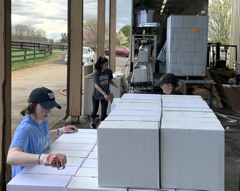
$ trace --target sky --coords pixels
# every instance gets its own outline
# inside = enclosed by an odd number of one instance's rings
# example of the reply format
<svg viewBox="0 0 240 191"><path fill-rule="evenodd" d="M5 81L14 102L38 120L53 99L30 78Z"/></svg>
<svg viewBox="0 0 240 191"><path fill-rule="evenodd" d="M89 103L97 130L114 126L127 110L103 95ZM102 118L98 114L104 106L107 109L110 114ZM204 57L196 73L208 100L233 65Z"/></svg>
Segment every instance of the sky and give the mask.
<svg viewBox="0 0 240 191"><path fill-rule="evenodd" d="M60 33L67 33L67 0L12 0L12 25L18 24L31 26L35 28L44 30L47 34L47 38L51 38L55 40L60 39ZM130 0L117 0L117 17L116 30L119 31L122 27L126 25L130 25L131 11L131 5ZM84 0L84 21L93 18L97 18L97 4L98 0ZM106 22L109 22L109 0L106 0Z"/></svg>

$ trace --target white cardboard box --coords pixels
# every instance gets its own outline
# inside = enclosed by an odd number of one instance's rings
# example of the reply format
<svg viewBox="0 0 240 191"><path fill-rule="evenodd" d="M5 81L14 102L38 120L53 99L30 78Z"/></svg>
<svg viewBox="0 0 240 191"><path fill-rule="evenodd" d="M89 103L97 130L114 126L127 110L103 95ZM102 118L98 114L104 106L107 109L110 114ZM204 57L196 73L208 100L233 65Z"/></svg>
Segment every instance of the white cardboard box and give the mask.
<svg viewBox="0 0 240 191"><path fill-rule="evenodd" d="M135 66L133 71L134 77L134 82L146 82L148 81L147 76L147 67L144 65L139 65Z"/></svg>
<svg viewBox="0 0 240 191"><path fill-rule="evenodd" d="M161 105L161 103L162 103L160 99L158 100L152 99L154 100L148 99L122 99L117 103L153 103L157 105Z"/></svg>
<svg viewBox="0 0 240 191"><path fill-rule="evenodd" d="M170 28L183 28L183 15L172 15L171 18L173 19L167 19L167 27Z"/></svg>
<svg viewBox="0 0 240 191"><path fill-rule="evenodd" d="M159 145L160 136L159 138L159 122L127 121L103 121L98 128L98 174L99 186L146 188L160 188L160 179L159 175L160 173L159 160L160 162L159 154L160 150Z"/></svg>
<svg viewBox="0 0 240 191"><path fill-rule="evenodd" d="M127 191L127 188L123 188L99 187L98 183L98 179L97 178L85 177L73 177L73 178L67 187L67 191L99 191L97 190L106 191Z"/></svg>
<svg viewBox="0 0 240 191"><path fill-rule="evenodd" d="M203 101L199 102L184 102L178 101L180 102L175 101L177 102L163 102L163 108L199 108L208 109L209 107L207 103Z"/></svg>
<svg viewBox="0 0 240 191"><path fill-rule="evenodd" d="M143 10L138 13L139 17L138 22L141 23L149 22L153 22L153 18L154 10Z"/></svg>
<svg viewBox="0 0 240 191"><path fill-rule="evenodd" d="M66 150L70 151L68 150L77 151L91 151L93 148L95 144L88 144L72 143L68 143L68 144L60 142L54 142L51 146L50 148L56 150Z"/></svg>
<svg viewBox="0 0 240 191"><path fill-rule="evenodd" d="M112 103L111 104L111 110L109 111L111 111L115 108L118 103L118 101L121 99L119 98L114 98Z"/></svg>
<svg viewBox="0 0 240 191"><path fill-rule="evenodd" d="M92 139L98 140L97 139L97 131L92 129L90 129L94 132L90 133L84 133L80 132L72 133L74 134L68 133L63 134L58 138L60 139L64 138L68 138L72 139L77 138Z"/></svg>
<svg viewBox="0 0 240 191"><path fill-rule="evenodd" d="M117 116L109 116L104 120L107 121L144 121L148 122L146 121L153 122L160 122L160 116L124 116L118 115L120 116L115 115Z"/></svg>
<svg viewBox="0 0 240 191"><path fill-rule="evenodd" d="M128 191L175 191L175 189L128 189Z"/></svg>
<svg viewBox="0 0 240 191"><path fill-rule="evenodd" d="M53 168L50 166L38 165L34 165L32 166L27 166L19 173L24 174L37 174L54 175L65 175L74 176L76 173L80 165L78 166L66 166L65 169L61 170L56 169L58 168Z"/></svg>
<svg viewBox="0 0 240 191"><path fill-rule="evenodd" d="M73 166L77 167L81 166L84 160L84 158L71 157L67 157L67 162L66 167L69 166Z"/></svg>
<svg viewBox="0 0 240 191"><path fill-rule="evenodd" d="M196 28L196 20L197 16L193 15L195 16L185 15L183 17L183 27L186 28Z"/></svg>
<svg viewBox="0 0 240 191"><path fill-rule="evenodd" d="M204 76L205 74L206 57L207 47L207 36L208 16L182 15L170 15L167 20L167 35L166 68L166 73L173 73L178 76ZM195 59L192 59L191 55L187 56L187 54L194 54L197 53L197 58L195 55ZM183 53L187 53L184 56Z"/></svg>
<svg viewBox="0 0 240 191"><path fill-rule="evenodd" d="M26 174L20 173L11 180L7 185L7 191L43 191L41 190L48 191L67 191L67 186L70 181L72 177L72 176L60 175L56 175L36 174Z"/></svg>
<svg viewBox="0 0 240 191"><path fill-rule="evenodd" d="M94 158L87 158L84 162L82 166L82 168L98 168L98 159L96 158L92 159Z"/></svg>
<svg viewBox="0 0 240 191"><path fill-rule="evenodd" d="M194 111L199 112L208 112L212 113L213 111L209 108L187 108L183 107L185 108L162 108L163 111L182 111L186 112L187 111L191 111L196 112Z"/></svg>
<svg viewBox="0 0 240 191"><path fill-rule="evenodd" d="M93 159L97 159L98 157L98 156L97 152L90 152L89 156L86 158Z"/></svg>
<svg viewBox="0 0 240 191"><path fill-rule="evenodd" d="M66 155L68 157L77 157L84 158L88 156L90 152L91 151L81 151L69 150L71 151L67 150L62 150L58 149L60 150L48 149L50 150L47 150L43 153L47 154L54 153L62 153Z"/></svg>
<svg viewBox="0 0 240 191"><path fill-rule="evenodd" d="M156 111L151 110L147 111L147 112L143 110L137 110L133 109L131 110L119 109L115 108L109 115L110 116L152 116L159 117L159 120L161 116L161 112L160 108L159 110L154 110Z"/></svg>
<svg viewBox="0 0 240 191"><path fill-rule="evenodd" d="M181 100L179 101L184 100L188 101L192 100L190 101L195 100L193 101L198 100L203 100L201 96L199 95L162 95L162 99L163 101L166 100Z"/></svg>
<svg viewBox="0 0 240 191"><path fill-rule="evenodd" d="M144 94L130 93L126 93L122 95L121 100L146 100L144 101L148 100L152 100L150 101L156 100L160 101L161 99L161 95L151 94Z"/></svg>
<svg viewBox="0 0 240 191"><path fill-rule="evenodd" d="M215 114L211 112L193 111L195 112L189 111L163 111L163 117L182 118L180 117L191 118L217 118Z"/></svg>
<svg viewBox="0 0 240 191"><path fill-rule="evenodd" d="M137 107L160 107L161 109L161 104L157 105L156 104L156 103L160 103L160 101L158 102L159 101L155 102L133 102L126 100L122 100L124 101L119 101L117 105L115 106L119 108L121 106Z"/></svg>
<svg viewBox="0 0 240 191"><path fill-rule="evenodd" d="M98 176L98 169L96 168L79 168L79 169L76 174L75 177L88 177L97 178Z"/></svg>
<svg viewBox="0 0 240 191"><path fill-rule="evenodd" d="M208 26L208 17L204 16L198 16L196 19L196 28L207 28Z"/></svg>
<svg viewBox="0 0 240 191"><path fill-rule="evenodd" d="M58 143L71 143L86 144L96 144L97 140L93 139L82 138L78 138L74 137L76 138L60 138L53 142Z"/></svg>
<svg viewBox="0 0 240 191"><path fill-rule="evenodd" d="M193 122L200 123L198 122L207 123L219 123L221 122L217 119L219 118L201 118L197 117L187 118L183 117L175 118L171 117L167 116L169 117L162 117L162 120L160 121L165 122L172 122L170 121L175 122Z"/></svg>
<svg viewBox="0 0 240 191"><path fill-rule="evenodd" d="M225 141L224 130L220 123L184 122L162 122L161 127L161 186L168 188L178 188L204 190L219 191L224 190L224 158L225 154L224 150L225 146L224 143Z"/></svg>
<svg viewBox="0 0 240 191"><path fill-rule="evenodd" d="M119 103L116 105L116 109L132 110L141 110L146 111L150 110L154 111L161 110L161 106L159 103L159 105L153 102L147 103L139 103L133 102L135 103Z"/></svg>

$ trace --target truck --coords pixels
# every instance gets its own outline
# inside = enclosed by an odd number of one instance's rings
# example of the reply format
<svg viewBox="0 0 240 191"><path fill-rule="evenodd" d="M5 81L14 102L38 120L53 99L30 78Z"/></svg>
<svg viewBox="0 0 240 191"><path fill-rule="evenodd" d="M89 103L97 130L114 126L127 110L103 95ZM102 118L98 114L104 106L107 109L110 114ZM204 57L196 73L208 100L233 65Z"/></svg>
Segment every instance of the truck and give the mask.
<svg viewBox="0 0 240 191"><path fill-rule="evenodd" d="M161 92L161 87L154 87L154 83L159 80L164 73L173 73L185 82L187 87L191 90L197 87L203 87L204 84L214 84L213 80L206 77L206 67L208 63L207 59L208 15L208 0L197 0L193 1L189 0L132 0L132 12L131 35L131 41L130 46L131 52L129 61L129 75L127 79L129 83L129 90L133 92Z"/></svg>

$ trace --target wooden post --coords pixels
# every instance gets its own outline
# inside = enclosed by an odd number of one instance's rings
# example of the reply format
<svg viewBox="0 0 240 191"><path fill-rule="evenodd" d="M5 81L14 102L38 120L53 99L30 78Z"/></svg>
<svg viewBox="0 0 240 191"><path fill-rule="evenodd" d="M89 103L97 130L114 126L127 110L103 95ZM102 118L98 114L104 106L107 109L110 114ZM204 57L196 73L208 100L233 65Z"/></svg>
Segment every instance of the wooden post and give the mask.
<svg viewBox="0 0 240 191"><path fill-rule="evenodd" d="M71 117L71 121L74 123L79 123L80 121L81 112L82 104L82 62L83 58L82 58L83 36L83 0L70 0L68 1L69 19L70 19L68 25L69 44L68 55L68 85L67 89L68 101L68 105L69 113Z"/></svg>
<svg viewBox="0 0 240 191"><path fill-rule="evenodd" d="M0 191L6 191L6 184L10 181L11 177L11 166L6 164L6 158L11 139L11 1L7 0L0 0L0 36L1 34L0 43L0 148L1 146L0 155L1 158L0 163L0 170L1 174L0 181Z"/></svg>
<svg viewBox="0 0 240 191"><path fill-rule="evenodd" d="M110 0L109 3L109 16L110 20L109 29L109 48L110 52L109 57L109 62L110 68L114 73L116 69L116 36L116 0Z"/></svg>
<svg viewBox="0 0 240 191"><path fill-rule="evenodd" d="M99 56L104 56L105 42L105 8L106 0L98 0L98 9L97 26L97 60Z"/></svg>
<svg viewBox="0 0 240 191"><path fill-rule="evenodd" d="M26 60L26 58L27 50L24 50L24 60Z"/></svg>
<svg viewBox="0 0 240 191"><path fill-rule="evenodd" d="M236 61L240 61L240 36L239 33L240 35L239 19L238 21L240 14L240 1L238 0L232 0L232 5L231 22L231 27L230 44L233 45L237 45L238 49L237 47L236 54L234 48L230 48L230 56L228 62L229 62L229 66L232 70L233 66L233 62ZM237 57L238 60L236 60L236 55Z"/></svg>

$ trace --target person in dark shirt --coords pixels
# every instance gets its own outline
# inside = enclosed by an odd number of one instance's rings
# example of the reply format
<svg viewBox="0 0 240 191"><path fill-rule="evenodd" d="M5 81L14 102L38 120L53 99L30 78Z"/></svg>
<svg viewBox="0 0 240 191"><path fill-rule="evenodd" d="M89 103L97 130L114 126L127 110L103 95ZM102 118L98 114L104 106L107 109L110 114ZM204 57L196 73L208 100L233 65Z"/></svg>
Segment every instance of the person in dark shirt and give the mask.
<svg viewBox="0 0 240 191"><path fill-rule="evenodd" d="M179 83L178 77L171 73L167 73L163 75L162 76L159 81L154 84L155 87L159 87L159 85L161 89L162 88L164 94L179 95L185 94L186 90L186 89L185 85L183 81L179 81L181 82ZM179 86L181 85L182 87Z"/></svg>
<svg viewBox="0 0 240 191"><path fill-rule="evenodd" d="M103 121L106 117L106 114L107 110L110 91L109 88L110 84L114 86L120 90L121 91L123 91L123 88L119 86L112 80L113 78L112 70L108 68L108 59L104 57L99 57L95 65L95 70L93 74L93 82L94 86L93 87L92 96L93 110L91 114L91 119L90 128L92 129L96 129L95 118L98 111L99 106L99 102L101 102L101 119L99 120Z"/></svg>

